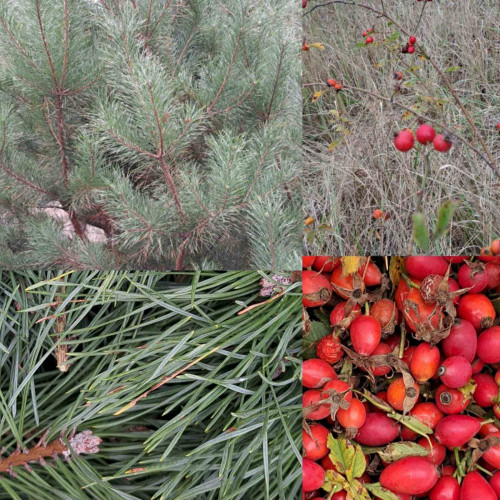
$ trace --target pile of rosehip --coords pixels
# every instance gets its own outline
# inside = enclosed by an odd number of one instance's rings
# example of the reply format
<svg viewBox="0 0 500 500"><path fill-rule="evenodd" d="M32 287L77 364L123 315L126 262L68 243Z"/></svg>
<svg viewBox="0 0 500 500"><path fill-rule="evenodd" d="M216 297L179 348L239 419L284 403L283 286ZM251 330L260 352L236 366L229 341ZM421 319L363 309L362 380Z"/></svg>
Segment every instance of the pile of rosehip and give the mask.
<svg viewBox="0 0 500 500"><path fill-rule="evenodd" d="M327 488L328 477L339 477L331 447L332 438L345 439L348 445L362 449L366 462L358 482L388 492L374 497L407 500L421 498L434 500L500 500L500 256L484 256L473 257L410 256L406 257L336 257L320 256L303 258L304 353L303 372L303 500L364 498L349 491ZM383 459L377 450L400 446L401 458ZM310 341L317 325L323 325L328 334ZM404 426L405 418L422 425L426 432ZM413 456L411 450L417 448L421 452Z"/></svg>

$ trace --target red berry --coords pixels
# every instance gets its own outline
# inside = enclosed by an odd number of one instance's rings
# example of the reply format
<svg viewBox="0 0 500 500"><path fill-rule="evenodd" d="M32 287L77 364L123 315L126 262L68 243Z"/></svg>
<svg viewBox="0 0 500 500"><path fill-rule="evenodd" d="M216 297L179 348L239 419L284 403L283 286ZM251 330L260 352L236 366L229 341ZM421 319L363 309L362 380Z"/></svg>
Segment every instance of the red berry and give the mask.
<svg viewBox="0 0 500 500"><path fill-rule="evenodd" d="M388 444L396 439L400 432L400 424L388 417L385 413L377 412L366 413L366 417L364 425L359 430L354 439L359 443L366 446L380 446Z"/></svg>
<svg viewBox="0 0 500 500"><path fill-rule="evenodd" d="M343 301L336 305L330 314L330 324L335 327L339 322L346 318L346 308L347 302ZM361 309L359 304L355 304L351 311L350 315L353 319L361 314Z"/></svg>
<svg viewBox="0 0 500 500"><path fill-rule="evenodd" d="M489 482L490 485L493 489L499 498L500 498L500 471L496 471L490 479Z"/></svg>
<svg viewBox="0 0 500 500"><path fill-rule="evenodd" d="M408 414L426 425L430 428L434 429L439 421L445 416L433 402L424 402L422 403L417 403ZM415 440L419 435L404 425L401 432L401 436L403 440Z"/></svg>
<svg viewBox="0 0 500 500"><path fill-rule="evenodd" d="M332 288L330 283L327 278L318 272L306 270L302 272L303 304L306 307L317 307L325 304L330 300L332 293Z"/></svg>
<svg viewBox="0 0 500 500"><path fill-rule="evenodd" d="M460 500L461 488L456 478L452 477L452 475L443 475L432 489L429 496L429 500Z"/></svg>
<svg viewBox="0 0 500 500"><path fill-rule="evenodd" d="M474 471L468 473L463 480L461 488L461 493L460 500L475 500L479 499L484 500L497 500L497 497L493 489L483 477L480 473L474 470Z"/></svg>
<svg viewBox="0 0 500 500"><path fill-rule="evenodd" d="M368 33L369 32L365 31L363 33L363 37L367 37Z"/></svg>
<svg viewBox="0 0 500 500"><path fill-rule="evenodd" d="M347 383L341 380L336 379L329 382L324 386L321 392L321 398L326 399L333 395L334 393L341 394L344 400L349 403L351 402L353 397L352 395L351 386Z"/></svg>
<svg viewBox="0 0 500 500"><path fill-rule="evenodd" d="M416 132L416 137L418 141L422 144L426 145L427 144L432 143L436 135L434 128L430 125L426 124L421 124Z"/></svg>
<svg viewBox="0 0 500 500"><path fill-rule="evenodd" d="M473 376L476 383L476 387L473 396L474 399L477 404L482 407L485 408L492 406L495 402L498 397L499 388L493 377L491 375L484 373L479 373Z"/></svg>
<svg viewBox="0 0 500 500"><path fill-rule="evenodd" d="M378 320L381 325L382 329L388 326L391 321L391 319L395 325L399 322L399 313L395 303L391 300L386 298L379 300L372 305L370 309L370 315Z"/></svg>
<svg viewBox="0 0 500 500"><path fill-rule="evenodd" d="M492 253L496 255L500 254L500 239L495 239L491 244L491 249Z"/></svg>
<svg viewBox="0 0 500 500"><path fill-rule="evenodd" d="M448 336L440 343L445 357L462 356L471 364L476 354L477 336L474 326L469 321L457 319L451 328Z"/></svg>
<svg viewBox="0 0 500 500"><path fill-rule="evenodd" d="M313 269L320 272L332 272L336 267L340 266L341 261L340 258L328 256L316 256L313 265Z"/></svg>
<svg viewBox="0 0 500 500"><path fill-rule="evenodd" d="M337 81L335 79L331 78L327 80L327 85L330 87L332 87L336 85Z"/></svg>
<svg viewBox="0 0 500 500"><path fill-rule="evenodd" d="M313 461L305 458L303 460L303 472L302 489L306 492L313 491L321 488L325 478L325 472L323 468L319 465Z"/></svg>
<svg viewBox="0 0 500 500"><path fill-rule="evenodd" d="M443 384L447 385L448 387L456 389L465 386L472 376L472 367L470 362L462 356L451 356L443 361L438 370L438 374Z"/></svg>
<svg viewBox="0 0 500 500"><path fill-rule="evenodd" d="M385 343L381 342L375 349L372 353L372 356L379 355L384 355L389 354L393 350L390 346ZM391 367L387 365L380 365L382 366L371 367L370 370L374 376L383 376L387 374L391 371Z"/></svg>
<svg viewBox="0 0 500 500"><path fill-rule="evenodd" d="M418 288L412 288L404 300L404 305L403 314L408 327L413 331L417 331L418 328L424 328L428 331L437 331L440 326L440 322L443 317L442 307L435 304L425 304Z"/></svg>
<svg viewBox="0 0 500 500"><path fill-rule="evenodd" d="M413 355L410 366L411 373L417 382L424 382L432 378L438 371L440 360L440 350L435 346L433 347L429 344L425 342L421 342L417 347Z"/></svg>
<svg viewBox="0 0 500 500"><path fill-rule="evenodd" d="M327 440L329 433L327 428L320 424L313 423L309 425L310 435L304 428L302 433L303 439L303 448L305 453L304 458L315 461L319 460L328 454Z"/></svg>
<svg viewBox="0 0 500 500"><path fill-rule="evenodd" d="M457 310L458 318L469 321L474 327L478 331L489 328L492 326L496 316L496 311L490 299L482 294L467 294L462 296L458 305Z"/></svg>
<svg viewBox="0 0 500 500"><path fill-rule="evenodd" d="M443 418L436 427L434 435L439 442L450 449L463 446L479 431L481 425L478 419L467 415L450 415Z"/></svg>
<svg viewBox="0 0 500 500"><path fill-rule="evenodd" d="M446 447L442 445L432 436L429 437L431 444L427 439L423 437L418 440L417 444L429 450L429 454L425 458L435 465L435 466L439 466L444 460L446 456ZM432 443L432 449L430 448Z"/></svg>
<svg viewBox="0 0 500 500"><path fill-rule="evenodd" d="M358 429L363 426L366 420L366 411L364 405L357 399L353 398L347 410L342 409L338 409L336 416L337 421L346 429L355 428L353 429Z"/></svg>
<svg viewBox="0 0 500 500"><path fill-rule="evenodd" d="M376 286L381 284L382 274L380 270L375 263L369 262L368 264L364 264L358 271L358 275L362 277L364 282L366 286Z"/></svg>
<svg viewBox="0 0 500 500"><path fill-rule="evenodd" d="M433 141L434 147L437 151L442 152L446 152L450 150L452 146L452 142L447 139L443 134L440 134L435 137Z"/></svg>
<svg viewBox="0 0 500 500"><path fill-rule="evenodd" d="M412 149L414 145L414 137L412 132L408 130L403 130L396 135L394 139L394 144L397 150L402 152L406 152Z"/></svg>
<svg viewBox="0 0 500 500"><path fill-rule="evenodd" d="M351 296L354 289L354 283L353 276L349 275L343 276L341 267L338 267L333 270L331 277L331 283L335 292L341 297L347 300ZM364 283L362 283L360 288L362 293L364 291L365 287Z"/></svg>
<svg viewBox="0 0 500 500"><path fill-rule="evenodd" d="M415 44L417 39L416 38L415 36L410 36L409 39L409 43L411 44Z"/></svg>
<svg viewBox="0 0 500 500"><path fill-rule="evenodd" d="M412 45L410 45L407 50L407 51L409 54L413 54L415 51L415 47Z"/></svg>
<svg viewBox="0 0 500 500"><path fill-rule="evenodd" d="M412 495L420 495L429 491L435 485L438 480L438 474L435 466L424 457L406 457L395 462L386 467L382 472L380 476L380 482L383 487L394 493Z"/></svg>
<svg viewBox="0 0 500 500"><path fill-rule="evenodd" d="M382 333L380 324L374 317L363 315L363 316L359 316L354 319L350 326L350 335L354 350L359 354L367 356L370 356L380 342Z"/></svg>
<svg viewBox="0 0 500 500"><path fill-rule="evenodd" d="M314 358L303 361L302 366L302 382L303 386L312 389L318 389L322 387L331 380L337 379L337 376L333 368L325 360Z"/></svg>
<svg viewBox="0 0 500 500"><path fill-rule="evenodd" d="M458 272L458 281L462 288L470 288L469 293L479 293L485 289L488 283L488 276L484 269L479 269L471 267L467 264L463 264L460 268Z"/></svg>
<svg viewBox="0 0 500 500"><path fill-rule="evenodd" d="M500 326L494 326L482 332L478 337L477 354L481 361L491 364L500 362Z"/></svg>
<svg viewBox="0 0 500 500"><path fill-rule="evenodd" d="M314 256L302 256L302 264L303 268L308 268L312 266L316 257Z"/></svg>
<svg viewBox="0 0 500 500"><path fill-rule="evenodd" d="M500 265L494 262L489 262L485 264L485 272L487 276L487 284L486 288L489 290L495 289L496 287L500 285Z"/></svg>
<svg viewBox="0 0 500 500"><path fill-rule="evenodd" d="M374 39L372 38L374 37L368 36L365 41L366 45L373 43Z"/></svg>
<svg viewBox="0 0 500 500"><path fill-rule="evenodd" d="M448 269L448 264L443 257L437 256L410 256L405 258L404 264L407 271L410 276L415 279L422 280L429 275L433 274L441 276L445 275Z"/></svg>
<svg viewBox="0 0 500 500"><path fill-rule="evenodd" d="M320 420L327 417L330 413L330 404L324 403L318 406L317 404L322 398L321 391L311 389L303 393L302 400L302 404L305 414L305 418L312 420Z"/></svg>
<svg viewBox="0 0 500 500"><path fill-rule="evenodd" d="M387 396L389 404L396 410L402 411L405 397L412 391L416 393L417 399L420 391L418 384L414 383L413 387L406 389L403 378L401 377L395 379L389 386L387 392Z"/></svg>
<svg viewBox="0 0 500 500"><path fill-rule="evenodd" d="M450 388L443 384L437 389L435 398L436 404L440 411L449 415L454 415L462 412L467 407L470 402L471 398L464 395L460 390L456 389Z"/></svg>
<svg viewBox="0 0 500 500"><path fill-rule="evenodd" d="M316 354L318 358L330 364L334 364L338 362L343 356L343 351L339 339L330 334L324 337L317 343L316 348Z"/></svg>

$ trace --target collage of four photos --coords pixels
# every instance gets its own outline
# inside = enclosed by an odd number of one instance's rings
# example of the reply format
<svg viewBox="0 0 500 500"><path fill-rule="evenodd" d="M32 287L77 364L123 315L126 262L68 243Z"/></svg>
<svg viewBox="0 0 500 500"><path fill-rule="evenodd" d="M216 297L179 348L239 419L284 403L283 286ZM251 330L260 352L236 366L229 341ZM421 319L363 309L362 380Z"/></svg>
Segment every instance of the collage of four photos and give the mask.
<svg viewBox="0 0 500 500"><path fill-rule="evenodd" d="M498 500L500 495L500 10L498 0L8 0L0 2L0 499L75 500Z"/></svg>

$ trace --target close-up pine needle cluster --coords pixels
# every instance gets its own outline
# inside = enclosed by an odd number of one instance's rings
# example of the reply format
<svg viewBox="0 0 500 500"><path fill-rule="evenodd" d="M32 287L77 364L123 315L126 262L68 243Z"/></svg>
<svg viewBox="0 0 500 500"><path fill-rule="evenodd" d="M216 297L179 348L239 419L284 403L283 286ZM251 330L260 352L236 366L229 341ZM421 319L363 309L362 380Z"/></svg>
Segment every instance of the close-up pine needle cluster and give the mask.
<svg viewBox="0 0 500 500"><path fill-rule="evenodd" d="M301 288L291 275L269 275L255 271L170 273L106 271L62 272L2 272L0 278L0 440L3 447L0 465L0 498L38 499L240 499L261 498L282 500L299 497L301 488L300 449Z"/></svg>

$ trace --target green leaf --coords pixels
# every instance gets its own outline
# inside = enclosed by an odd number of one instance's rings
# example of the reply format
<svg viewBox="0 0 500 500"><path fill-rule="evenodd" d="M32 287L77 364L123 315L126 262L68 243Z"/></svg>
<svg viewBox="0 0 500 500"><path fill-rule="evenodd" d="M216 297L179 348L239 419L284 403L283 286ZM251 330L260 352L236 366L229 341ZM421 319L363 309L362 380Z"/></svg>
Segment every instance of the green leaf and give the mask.
<svg viewBox="0 0 500 500"><path fill-rule="evenodd" d="M423 214L419 212L413 215L414 224L413 233L413 237L415 242L422 251L427 252L430 246L427 225Z"/></svg>
<svg viewBox="0 0 500 500"><path fill-rule="evenodd" d="M359 500L370 500L370 496L368 492L360 481L354 480L349 486L347 490L348 494L347 498L349 498L349 492L352 499Z"/></svg>
<svg viewBox="0 0 500 500"><path fill-rule="evenodd" d="M448 68L444 71L447 73L449 73L463 69L459 66L453 66Z"/></svg>
<svg viewBox="0 0 500 500"><path fill-rule="evenodd" d="M400 422L410 429L419 434L423 436L432 434L433 430L423 423L417 419L409 415L402 415L395 412L393 413L389 413L388 416Z"/></svg>
<svg viewBox="0 0 500 500"><path fill-rule="evenodd" d="M358 444L355 449L355 453L352 462L351 466L346 470L346 476L349 482L353 482L354 479L362 476L365 471L366 467L366 460L360 445Z"/></svg>
<svg viewBox="0 0 500 500"><path fill-rule="evenodd" d="M346 439L341 438L335 439L330 433L327 440L327 444L330 451L329 457L339 473L346 474L348 470L352 469L353 463L355 458L356 450L354 446L348 444Z"/></svg>
<svg viewBox="0 0 500 500"><path fill-rule="evenodd" d="M322 486L322 489L332 494L346 489L349 487L349 483L347 481L344 476L333 470L326 470L325 480Z"/></svg>
<svg viewBox="0 0 500 500"><path fill-rule="evenodd" d="M398 496L382 487L379 483L364 483L364 487L380 500L399 500Z"/></svg>
<svg viewBox="0 0 500 500"><path fill-rule="evenodd" d="M387 446L381 451L378 452L381 459L385 462L393 462L405 457L414 456L428 456L429 450L422 446L414 442L409 441L407 442L400 442L392 443Z"/></svg>
<svg viewBox="0 0 500 500"><path fill-rule="evenodd" d="M433 239L436 240L444 236L447 231L448 231L451 220L457 207L457 204L451 201L445 201L441 206L439 210L437 221L435 229L433 236Z"/></svg>

